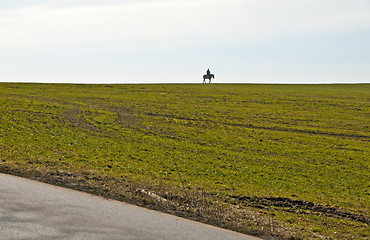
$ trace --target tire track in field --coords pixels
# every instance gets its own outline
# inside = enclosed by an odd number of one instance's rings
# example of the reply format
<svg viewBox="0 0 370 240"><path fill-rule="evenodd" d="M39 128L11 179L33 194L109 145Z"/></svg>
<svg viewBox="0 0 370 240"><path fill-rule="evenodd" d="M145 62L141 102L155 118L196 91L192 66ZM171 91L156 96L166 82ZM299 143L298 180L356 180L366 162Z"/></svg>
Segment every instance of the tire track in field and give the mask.
<svg viewBox="0 0 370 240"><path fill-rule="evenodd" d="M166 114L150 113L143 113L148 116L162 117L174 119L185 120L189 121L208 122L212 123L216 125L224 125L237 127L241 127L251 129L263 130L270 131L278 131L285 132L300 133L316 135L330 136L339 137L353 138L364 139L370 140L370 136L366 135L358 134L333 133L319 131L300 129L288 128L273 126L274 127L262 126L257 126L252 124L234 123L223 122L219 122L212 120L202 119L198 119L186 117L176 116Z"/></svg>
<svg viewBox="0 0 370 240"><path fill-rule="evenodd" d="M256 197L242 196L230 195L229 197L237 202L247 206L255 207L263 209L272 207L270 206L285 208L281 210L290 212L299 213L309 214L313 212L319 213L330 217L345 218L364 223L368 224L370 223L370 219L363 215L344 211L337 207L326 205L318 204L311 202L303 200L299 200L281 197Z"/></svg>
<svg viewBox="0 0 370 240"><path fill-rule="evenodd" d="M302 133L316 135L332 136L337 137L357 138L359 138L370 139L370 136L358 134L351 134L337 133L333 133L317 131L309 130L297 129L278 127L271 127L257 126L250 124L227 123L226 123L222 124L228 125L253 129L257 129L275 131L291 132L296 133Z"/></svg>

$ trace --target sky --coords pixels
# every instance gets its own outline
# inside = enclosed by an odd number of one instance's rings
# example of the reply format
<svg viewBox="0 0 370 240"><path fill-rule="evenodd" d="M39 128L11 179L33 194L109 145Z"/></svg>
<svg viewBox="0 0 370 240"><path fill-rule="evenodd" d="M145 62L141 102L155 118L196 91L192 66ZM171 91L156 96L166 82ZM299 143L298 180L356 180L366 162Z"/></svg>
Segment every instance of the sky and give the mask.
<svg viewBox="0 0 370 240"><path fill-rule="evenodd" d="M202 83L202 76L208 68L215 76L214 83L370 83L370 0L43 0L0 0L0 82L96 83Z"/></svg>

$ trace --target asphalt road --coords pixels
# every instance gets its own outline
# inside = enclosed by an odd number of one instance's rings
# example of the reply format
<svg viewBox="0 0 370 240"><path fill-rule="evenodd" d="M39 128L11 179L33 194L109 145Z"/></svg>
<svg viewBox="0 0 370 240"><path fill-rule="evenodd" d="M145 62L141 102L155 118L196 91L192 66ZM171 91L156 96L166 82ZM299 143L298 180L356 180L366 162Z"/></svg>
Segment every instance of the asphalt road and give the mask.
<svg viewBox="0 0 370 240"><path fill-rule="evenodd" d="M15 240L22 239L33 240L52 239L59 240L63 239L74 240L114 239L147 240L162 239L177 240L191 239L214 240L256 240L256 238L229 231L166 214L161 213L121 202L109 200L88 194L4 174L0 174L0 240Z"/></svg>

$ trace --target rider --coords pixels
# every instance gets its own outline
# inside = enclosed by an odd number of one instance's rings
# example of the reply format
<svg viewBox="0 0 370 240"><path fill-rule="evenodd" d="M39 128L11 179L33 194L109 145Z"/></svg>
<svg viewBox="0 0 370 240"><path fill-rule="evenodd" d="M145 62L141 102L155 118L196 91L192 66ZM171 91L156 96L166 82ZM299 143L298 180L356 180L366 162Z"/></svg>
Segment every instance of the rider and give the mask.
<svg viewBox="0 0 370 240"><path fill-rule="evenodd" d="M207 69L207 75L209 78L210 79L211 74L209 69Z"/></svg>

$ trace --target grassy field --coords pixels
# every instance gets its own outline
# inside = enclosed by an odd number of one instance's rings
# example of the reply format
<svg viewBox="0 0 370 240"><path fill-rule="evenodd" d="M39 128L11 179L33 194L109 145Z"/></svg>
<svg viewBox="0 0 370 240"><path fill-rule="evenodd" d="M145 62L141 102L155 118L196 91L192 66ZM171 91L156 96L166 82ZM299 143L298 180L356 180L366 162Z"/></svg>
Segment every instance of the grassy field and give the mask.
<svg viewBox="0 0 370 240"><path fill-rule="evenodd" d="M17 83L0 83L0 171L37 179L164 211L265 238L300 239L369 239L370 178L369 174L370 124L370 85L241 85L233 84L113 85L22 84Z"/></svg>

